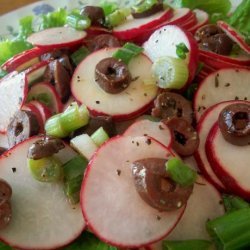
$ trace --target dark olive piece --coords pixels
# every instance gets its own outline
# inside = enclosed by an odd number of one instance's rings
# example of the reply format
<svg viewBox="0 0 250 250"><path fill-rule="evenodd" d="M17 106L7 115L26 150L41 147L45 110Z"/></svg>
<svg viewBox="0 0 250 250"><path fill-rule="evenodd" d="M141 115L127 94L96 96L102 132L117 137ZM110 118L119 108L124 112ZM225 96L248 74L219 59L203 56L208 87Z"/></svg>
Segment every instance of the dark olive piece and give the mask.
<svg viewBox="0 0 250 250"><path fill-rule="evenodd" d="M164 92L160 94L159 94L155 100L154 105L155 106L152 110L152 116L167 120L168 120L174 117L184 118L191 124L193 120L193 112L191 104L192 103L179 94L174 93L170 92Z"/></svg>
<svg viewBox="0 0 250 250"><path fill-rule="evenodd" d="M4 180L0 178L0 204L2 204L2 203L10 200L12 195L12 189L10 185Z"/></svg>
<svg viewBox="0 0 250 250"><path fill-rule="evenodd" d="M146 10L142 12L137 12L132 8L131 14L135 19L148 17L157 13L163 10L164 8L163 3L162 1L158 1L158 3L154 4L151 8Z"/></svg>
<svg viewBox="0 0 250 250"><path fill-rule="evenodd" d="M15 114L11 119L9 124L7 128L7 134L9 146L10 148L30 137L39 133L40 129L40 127L38 121L36 117L31 111L21 110L15 113Z"/></svg>
<svg viewBox="0 0 250 250"><path fill-rule="evenodd" d="M28 151L28 158L36 160L41 159L47 157L49 157L58 152L65 147L64 143L61 139L48 137L46 137L37 141L31 145Z"/></svg>
<svg viewBox="0 0 250 250"><path fill-rule="evenodd" d="M103 25L105 20L105 16L104 12L102 8L97 6L86 6L81 10L80 14L84 16L86 16L91 20L91 24L93 25L97 25L98 26Z"/></svg>
<svg viewBox="0 0 250 250"><path fill-rule="evenodd" d="M12 217L12 212L11 205L9 201L7 201L0 204L0 230L5 228L10 222Z"/></svg>
<svg viewBox="0 0 250 250"><path fill-rule="evenodd" d="M197 30L195 34L195 38L199 44L200 49L213 52L219 54L224 55L228 55L231 53L233 46L233 42L221 28L214 24L210 24L203 26Z"/></svg>
<svg viewBox="0 0 250 250"><path fill-rule="evenodd" d="M218 123L221 132L223 136L229 143L240 146L249 145L250 145L250 103L235 103L237 104L233 104L229 105L222 110L219 116Z"/></svg>
<svg viewBox="0 0 250 250"><path fill-rule="evenodd" d="M182 156L189 156L193 154L197 149L199 145L199 138L197 133L193 127L192 127L188 121L182 118L176 118L176 117L164 122L169 128L172 134L173 138L172 147L176 152Z"/></svg>
<svg viewBox="0 0 250 250"><path fill-rule="evenodd" d="M87 41L87 46L90 51L95 51L103 48L112 47L120 47L121 45L120 41L114 36L109 34L103 34L99 35L94 37L94 38Z"/></svg>
<svg viewBox="0 0 250 250"><path fill-rule="evenodd" d="M186 187L182 187L178 184L174 182L170 179L165 167L166 159L156 158L147 158L136 161L132 164L132 172L136 189L141 198L149 205L161 211L171 211L176 210L180 208L185 205L193 190L193 185Z"/></svg>
<svg viewBox="0 0 250 250"><path fill-rule="evenodd" d="M58 59L49 63L44 75L44 80L49 82L53 84L54 85L56 90L60 97L62 102L65 103L68 99L70 95L70 83L71 77L69 73L62 64L59 59Z"/></svg>
<svg viewBox="0 0 250 250"><path fill-rule="evenodd" d="M95 72L95 80L104 91L111 94L116 94L121 92L128 87L130 82L132 78L128 68L126 64L119 60L115 58L109 57L111 58L106 58L102 60L96 65Z"/></svg>

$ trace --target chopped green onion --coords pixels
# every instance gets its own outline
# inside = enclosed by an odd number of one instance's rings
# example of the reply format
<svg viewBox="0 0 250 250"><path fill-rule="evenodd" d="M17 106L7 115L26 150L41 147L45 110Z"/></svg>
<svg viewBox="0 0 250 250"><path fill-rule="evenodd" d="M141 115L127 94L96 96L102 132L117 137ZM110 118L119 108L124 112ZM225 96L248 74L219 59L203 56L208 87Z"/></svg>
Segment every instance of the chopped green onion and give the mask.
<svg viewBox="0 0 250 250"><path fill-rule="evenodd" d="M206 227L209 234L213 238L218 249L229 250L233 250L250 249L250 208L245 208L247 209L242 209L228 213L224 215L213 220L207 222Z"/></svg>
<svg viewBox="0 0 250 250"><path fill-rule="evenodd" d="M82 46L82 47L78 49L78 50L71 54L71 56L70 56L75 66L76 66L86 57L90 54L90 51L84 46Z"/></svg>
<svg viewBox="0 0 250 250"><path fill-rule="evenodd" d="M77 30L83 30L89 28L91 24L91 20L86 16L84 16L78 13L72 13L68 15L66 19L66 23L71 27Z"/></svg>
<svg viewBox="0 0 250 250"><path fill-rule="evenodd" d="M38 160L28 159L28 167L34 179L35 179L42 182L54 182L60 180L62 176L62 165L60 161L55 157L51 156L53 157L46 157Z"/></svg>
<svg viewBox="0 0 250 250"><path fill-rule="evenodd" d="M91 136L91 138L95 144L99 147L100 146L106 141L110 138L109 137L105 130L104 131L103 127L100 127L99 129L94 132Z"/></svg>
<svg viewBox="0 0 250 250"><path fill-rule="evenodd" d="M166 163L166 169L171 179L182 186L188 186L193 185L197 178L197 174L196 171L193 170L181 160L177 158L170 158Z"/></svg>
<svg viewBox="0 0 250 250"><path fill-rule="evenodd" d="M84 134L77 136L72 139L71 138L70 144L76 151L88 160L90 160L90 159L94 153L98 148L97 145L96 145L88 134Z"/></svg>
<svg viewBox="0 0 250 250"><path fill-rule="evenodd" d="M190 85L189 86L187 89L184 93L184 97L189 100L192 101L195 93L198 88L198 84L196 83L194 83Z"/></svg>
<svg viewBox="0 0 250 250"><path fill-rule="evenodd" d="M237 210L245 208L250 208L250 204L241 198L236 196L231 195L227 195L225 194L221 197L223 197L223 201L225 208L227 212L231 212Z"/></svg>
<svg viewBox="0 0 250 250"><path fill-rule="evenodd" d="M142 13L146 11L151 9L152 7L158 3L158 0L143 0L145 1L140 1L136 4L131 7L134 12L137 13Z"/></svg>
<svg viewBox="0 0 250 250"><path fill-rule="evenodd" d="M68 132L64 130L64 129L61 124L61 118L60 120L61 114L56 114L48 119L45 124L45 130L47 135L59 138L63 138L68 136Z"/></svg>
<svg viewBox="0 0 250 250"><path fill-rule="evenodd" d="M81 127L85 126L88 123L89 119L89 114L88 110L85 105L81 105L80 108L76 102L74 102L70 104L70 105L60 116L60 122L63 129L65 131L69 133L70 133Z"/></svg>
<svg viewBox="0 0 250 250"><path fill-rule="evenodd" d="M101 1L100 6L103 10L106 17L107 16L111 14L117 10L118 8L118 4L115 2L108 1L104 0L105 1Z"/></svg>
<svg viewBox="0 0 250 250"><path fill-rule="evenodd" d="M80 195L80 190L84 172L87 166L88 162L86 159L78 155L63 165L64 175L64 191L69 200L71 204L76 204L79 202L80 198L79 193Z"/></svg>
<svg viewBox="0 0 250 250"><path fill-rule="evenodd" d="M46 93L41 93L34 95L28 94L27 101L28 102L33 101L31 100L36 100L40 102L45 104L46 106L51 107L52 105L52 101L50 95L49 95Z"/></svg>
<svg viewBox="0 0 250 250"><path fill-rule="evenodd" d="M157 85L161 88L165 88L180 89L185 85L188 79L189 74L188 67L185 61L182 60L177 58L170 57L164 56L166 57L161 57L156 60L153 64L152 68L153 74L157 81Z"/></svg>
<svg viewBox="0 0 250 250"><path fill-rule="evenodd" d="M169 241L165 240L167 241L163 241L163 250L207 250L211 249L212 244L210 241L202 240L195 240L177 241Z"/></svg>
<svg viewBox="0 0 250 250"><path fill-rule="evenodd" d="M181 44L176 45L176 52L177 56L181 59L186 59L187 55L186 55L189 51L189 50L185 44L183 43L179 43Z"/></svg>
<svg viewBox="0 0 250 250"><path fill-rule="evenodd" d="M111 27L115 27L125 22L127 18L130 14L130 9L126 8L122 8L124 9L119 9L110 14L106 16L105 21L107 25L107 26Z"/></svg>
<svg viewBox="0 0 250 250"><path fill-rule="evenodd" d="M137 56L141 53L143 52L143 48L132 43L127 42L123 47L119 49L115 52L113 53L112 57L122 60L124 63L128 64L132 58L136 57Z"/></svg>

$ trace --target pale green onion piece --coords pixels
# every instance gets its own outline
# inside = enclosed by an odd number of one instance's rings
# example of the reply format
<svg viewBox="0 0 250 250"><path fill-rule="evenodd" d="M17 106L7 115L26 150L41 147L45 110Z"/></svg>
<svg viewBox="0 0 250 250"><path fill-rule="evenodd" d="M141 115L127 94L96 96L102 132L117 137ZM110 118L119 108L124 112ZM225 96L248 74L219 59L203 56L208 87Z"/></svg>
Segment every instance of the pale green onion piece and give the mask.
<svg viewBox="0 0 250 250"><path fill-rule="evenodd" d="M100 146L106 141L110 138L109 137L105 130L104 131L103 127L100 127L99 129L94 132L91 136L91 138L95 144L99 147Z"/></svg>
<svg viewBox="0 0 250 250"><path fill-rule="evenodd" d="M90 160L90 159L94 153L98 148L96 144L94 142L89 135L85 134L83 134L78 136L77 136L72 139L71 138L70 144L76 151L88 160Z"/></svg>
<svg viewBox="0 0 250 250"><path fill-rule="evenodd" d="M130 9L126 8L122 8L124 9L119 9L115 11L107 16L106 15L106 20L105 20L107 25L111 27L115 27L125 22L127 18L130 14L131 13Z"/></svg>
<svg viewBox="0 0 250 250"><path fill-rule="evenodd" d="M62 168L62 164L58 158L52 156L51 157L47 157L40 159L36 160L32 159L28 159L28 167L33 178L41 182L55 182L61 179L63 173Z"/></svg>
<svg viewBox="0 0 250 250"><path fill-rule="evenodd" d="M68 132L64 130L61 124L60 119L61 114L56 114L48 119L45 124L45 130L47 135L59 138L63 138L68 136Z"/></svg>
<svg viewBox="0 0 250 250"><path fill-rule="evenodd" d="M66 23L71 27L77 30L83 30L89 28L91 24L91 20L86 16L84 16L78 13L72 13L68 15L66 19Z"/></svg>
<svg viewBox="0 0 250 250"><path fill-rule="evenodd" d="M139 1L139 3L134 5L131 7L135 13L142 13L146 11L151 9L154 5L158 3L158 0L147 0L143 1Z"/></svg>
<svg viewBox="0 0 250 250"><path fill-rule="evenodd" d="M177 58L169 57L165 56L167 57L161 57L156 60L153 64L152 68L154 77L157 79L157 84L160 88L164 88L164 89L168 88L173 89L181 89L186 83L188 79L189 75L188 67L185 61L182 60Z"/></svg>

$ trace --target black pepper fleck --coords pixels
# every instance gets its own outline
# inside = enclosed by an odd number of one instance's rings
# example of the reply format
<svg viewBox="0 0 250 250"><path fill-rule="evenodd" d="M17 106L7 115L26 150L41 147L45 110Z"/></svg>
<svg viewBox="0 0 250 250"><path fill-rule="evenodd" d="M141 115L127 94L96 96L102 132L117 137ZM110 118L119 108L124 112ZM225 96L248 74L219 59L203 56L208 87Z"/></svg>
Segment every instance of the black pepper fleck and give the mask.
<svg viewBox="0 0 250 250"><path fill-rule="evenodd" d="M162 130L164 130L164 128L160 125L159 124L159 129Z"/></svg>
<svg viewBox="0 0 250 250"><path fill-rule="evenodd" d="M100 101L96 101L96 104L100 104Z"/></svg>
<svg viewBox="0 0 250 250"><path fill-rule="evenodd" d="M217 74L215 77L215 87L218 88L219 86L219 78L218 80L219 75Z"/></svg>
<svg viewBox="0 0 250 250"><path fill-rule="evenodd" d="M136 142L136 145L139 146L139 142Z"/></svg>
<svg viewBox="0 0 250 250"><path fill-rule="evenodd" d="M118 176L122 175L121 174L121 170L120 169L116 169L118 170L116 171Z"/></svg>
<svg viewBox="0 0 250 250"><path fill-rule="evenodd" d="M12 170L13 174L14 173L16 172L16 168L13 167Z"/></svg>
<svg viewBox="0 0 250 250"><path fill-rule="evenodd" d="M146 141L146 144L150 145L151 143L151 139L148 138Z"/></svg>
<svg viewBox="0 0 250 250"><path fill-rule="evenodd" d="M237 96L235 96L235 100L239 100L239 97Z"/></svg>
<svg viewBox="0 0 250 250"><path fill-rule="evenodd" d="M230 83L226 83L225 86L225 87L229 87L230 85Z"/></svg>
<svg viewBox="0 0 250 250"><path fill-rule="evenodd" d="M158 214L156 218L158 219L156 220L161 220L161 218Z"/></svg>

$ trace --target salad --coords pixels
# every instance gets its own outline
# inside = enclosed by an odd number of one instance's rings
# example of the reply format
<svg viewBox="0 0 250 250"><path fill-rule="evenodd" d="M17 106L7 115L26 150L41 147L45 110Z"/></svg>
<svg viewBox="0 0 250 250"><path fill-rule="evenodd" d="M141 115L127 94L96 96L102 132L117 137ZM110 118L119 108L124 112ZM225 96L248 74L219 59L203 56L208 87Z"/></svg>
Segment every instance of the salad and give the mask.
<svg viewBox="0 0 250 250"><path fill-rule="evenodd" d="M250 186L249 182L250 122L250 33L249 24L250 0L243 0L231 14L231 1L175 1L147 0L133 2L129 6L120 6L114 1L101 1L98 6L88 5L68 11L61 9L37 17L28 16L20 19L20 30L14 39L0 41L0 103L0 233L1 249L63 249L67 250L88 249L106 250L139 249L149 250L212 249L240 250L250 248Z"/></svg>

